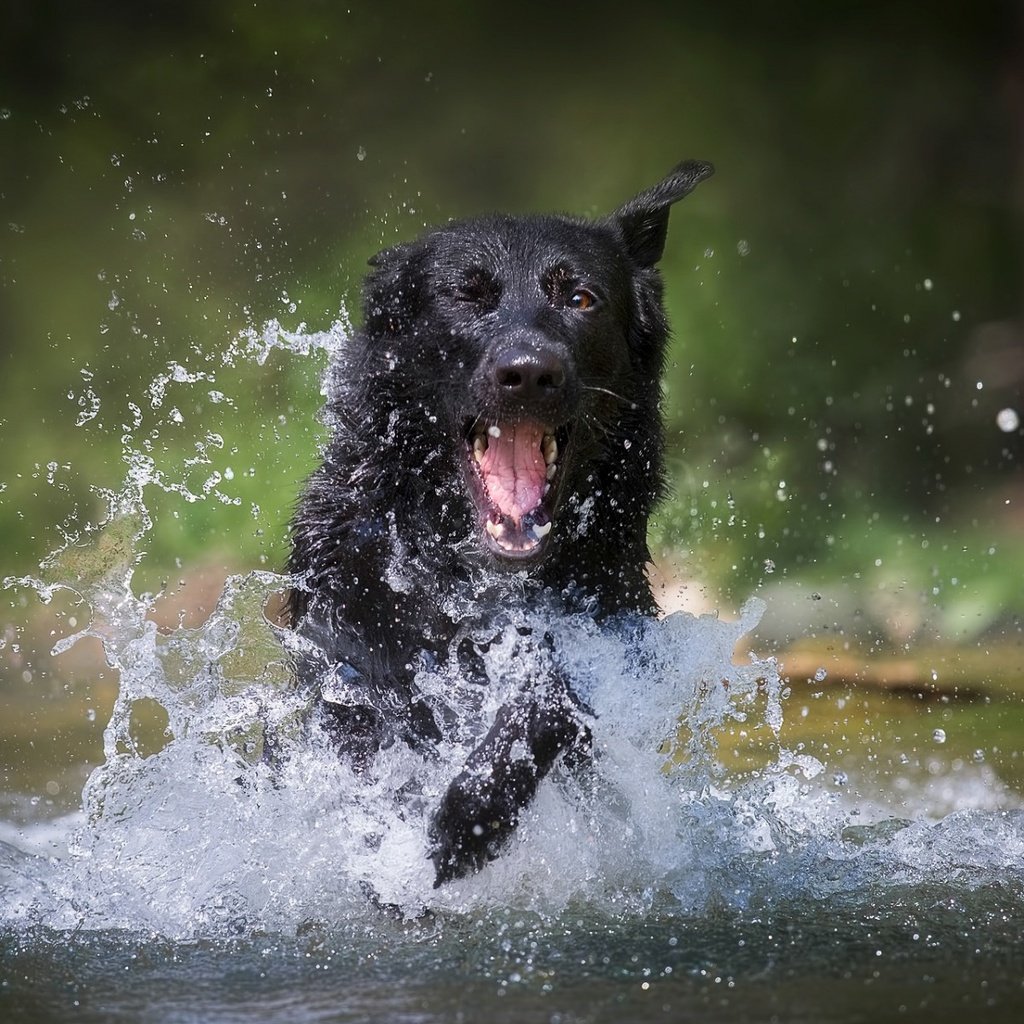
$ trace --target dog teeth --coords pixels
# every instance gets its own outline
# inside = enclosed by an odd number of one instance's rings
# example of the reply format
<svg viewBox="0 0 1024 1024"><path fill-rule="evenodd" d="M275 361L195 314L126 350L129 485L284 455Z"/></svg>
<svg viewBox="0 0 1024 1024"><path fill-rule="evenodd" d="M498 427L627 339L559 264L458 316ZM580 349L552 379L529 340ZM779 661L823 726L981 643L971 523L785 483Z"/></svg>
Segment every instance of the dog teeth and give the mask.
<svg viewBox="0 0 1024 1024"><path fill-rule="evenodd" d="M483 456L487 449L487 444L485 438L481 435L475 435L473 442L473 453L475 461L479 463L482 462Z"/></svg>
<svg viewBox="0 0 1024 1024"><path fill-rule="evenodd" d="M539 540L546 536L550 531L552 527L551 521L543 525L538 525L536 524L532 526L532 534Z"/></svg>
<svg viewBox="0 0 1024 1024"><path fill-rule="evenodd" d="M558 468L556 463L552 462L553 463L548 464L546 471L546 478L548 482L552 481L556 474Z"/></svg>
<svg viewBox="0 0 1024 1024"><path fill-rule="evenodd" d="M544 436L542 443L542 451L545 461L548 466L552 465L557 461L558 453L557 441L553 435L548 434Z"/></svg>
<svg viewBox="0 0 1024 1024"><path fill-rule="evenodd" d="M485 525L487 532L496 540L500 540L506 532L506 528L503 523L491 521L489 518Z"/></svg>

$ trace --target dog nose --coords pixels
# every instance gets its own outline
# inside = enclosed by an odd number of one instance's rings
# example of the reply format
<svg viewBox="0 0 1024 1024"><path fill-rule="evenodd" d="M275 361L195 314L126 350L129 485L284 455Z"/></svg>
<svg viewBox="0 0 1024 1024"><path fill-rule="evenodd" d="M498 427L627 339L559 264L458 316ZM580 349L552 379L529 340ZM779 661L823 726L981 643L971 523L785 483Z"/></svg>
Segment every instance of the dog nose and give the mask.
<svg viewBox="0 0 1024 1024"><path fill-rule="evenodd" d="M493 366L493 378L502 394L528 400L551 397L566 386L566 374L564 364L557 354L547 349L521 346L515 346L504 351Z"/></svg>

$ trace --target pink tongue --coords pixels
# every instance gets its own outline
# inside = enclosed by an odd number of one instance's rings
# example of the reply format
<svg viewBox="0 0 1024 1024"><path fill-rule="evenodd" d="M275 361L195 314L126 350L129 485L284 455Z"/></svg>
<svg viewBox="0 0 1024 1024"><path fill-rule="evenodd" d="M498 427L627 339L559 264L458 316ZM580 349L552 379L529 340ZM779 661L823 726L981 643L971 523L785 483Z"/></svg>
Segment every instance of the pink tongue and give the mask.
<svg viewBox="0 0 1024 1024"><path fill-rule="evenodd" d="M541 449L543 430L536 424L523 422L516 424L501 424L499 438L488 434L488 447L479 465L487 492L491 500L503 514L512 518L518 526L524 515L537 507L541 502L546 481L546 466Z"/></svg>

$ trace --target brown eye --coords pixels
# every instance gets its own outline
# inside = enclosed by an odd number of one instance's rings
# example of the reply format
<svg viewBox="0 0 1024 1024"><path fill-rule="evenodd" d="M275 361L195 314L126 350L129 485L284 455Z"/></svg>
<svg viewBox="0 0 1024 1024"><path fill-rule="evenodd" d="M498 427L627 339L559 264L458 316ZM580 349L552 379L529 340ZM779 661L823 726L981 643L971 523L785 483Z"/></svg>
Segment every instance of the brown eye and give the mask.
<svg viewBox="0 0 1024 1024"><path fill-rule="evenodd" d="M596 302L596 296L591 292L585 289L580 288L575 290L570 296L567 303L569 307L578 310L586 310L591 308Z"/></svg>

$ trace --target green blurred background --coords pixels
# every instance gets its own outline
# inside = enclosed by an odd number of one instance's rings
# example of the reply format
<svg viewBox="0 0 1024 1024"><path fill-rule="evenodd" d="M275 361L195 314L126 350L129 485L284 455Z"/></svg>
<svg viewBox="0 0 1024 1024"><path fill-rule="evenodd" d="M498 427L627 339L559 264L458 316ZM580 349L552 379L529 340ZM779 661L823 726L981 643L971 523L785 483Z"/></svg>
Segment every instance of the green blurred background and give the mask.
<svg viewBox="0 0 1024 1024"><path fill-rule="evenodd" d="M6 4L0 57L0 575L31 573L49 551L104 517L103 489L120 489L129 451L150 458L164 485L145 488L154 521L138 577L140 588L282 563L288 511L323 439L317 415L323 356L273 351L264 363L235 354L240 333L276 317L286 329L322 330L358 311L358 288L369 254L434 222L491 209L603 213L688 156L714 161L718 174L675 210L663 267L675 337L666 389L674 496L655 524L653 543L673 601L733 608L754 591L766 597L765 643L832 633L892 650L936 641L1021 647L1024 577L1021 204L1024 71L1021 5L995 2L924 8L918 3L616 4L174 3L108 5L19 0ZM1 594L10 678L24 670L10 649L22 642L34 598L17 588Z"/></svg>

